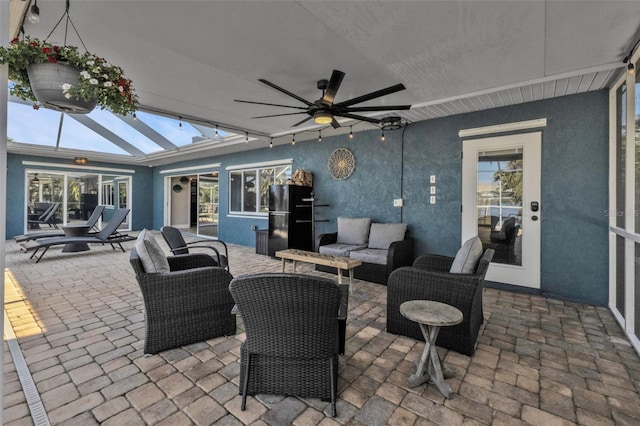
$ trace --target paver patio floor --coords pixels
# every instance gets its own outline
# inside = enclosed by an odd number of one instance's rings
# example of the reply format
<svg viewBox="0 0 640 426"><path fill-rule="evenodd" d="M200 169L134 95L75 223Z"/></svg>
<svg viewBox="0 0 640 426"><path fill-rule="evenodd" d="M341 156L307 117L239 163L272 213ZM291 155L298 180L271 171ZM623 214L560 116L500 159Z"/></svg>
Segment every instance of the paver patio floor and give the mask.
<svg viewBox="0 0 640 426"><path fill-rule="evenodd" d="M386 332L386 286L356 280L348 306L346 354L340 357L338 418L328 416L328 403L319 400L265 395L248 398L247 411L241 412L238 391L239 349L244 337L241 317L237 333L150 356L143 355L144 317L141 295L128 259L133 242L125 243L127 253L113 251L107 246L92 245L90 252L68 255L51 250L38 265L28 259L13 241L6 242L5 309L51 424L78 425L124 425L153 424L164 425L215 424L310 425L323 424L375 425L480 424L589 425L640 424L640 360L607 308L549 299L538 296L486 289L484 295L485 321L474 357L439 349L445 366L454 371L454 377L447 380L455 395L446 401L432 384L411 389L406 384L425 343ZM34 424L5 340L4 387L4 425ZM280 271L281 261L256 254L254 248L230 245L230 262L232 275ZM298 272L336 277L313 271L311 265L299 264Z"/></svg>

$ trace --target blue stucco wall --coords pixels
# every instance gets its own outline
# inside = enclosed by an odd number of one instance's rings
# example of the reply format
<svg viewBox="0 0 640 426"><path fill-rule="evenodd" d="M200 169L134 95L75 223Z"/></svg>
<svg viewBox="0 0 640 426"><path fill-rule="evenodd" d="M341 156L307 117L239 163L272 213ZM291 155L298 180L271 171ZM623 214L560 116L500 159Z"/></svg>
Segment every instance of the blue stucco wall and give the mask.
<svg viewBox="0 0 640 426"><path fill-rule="evenodd" d="M608 91L599 91L413 123L403 130L387 132L385 142L380 141L380 131L357 132L351 141L346 134L332 137L325 134L321 143L314 140L285 145L171 165L165 168L220 162L221 197L220 202L220 238L237 244L255 245L255 236L250 226L254 224L263 229L267 227L267 219L250 219L225 216L228 209L228 179L227 166L288 158L294 158L293 170L299 168L312 171L314 175L314 190L319 202L331 205L318 210L318 218L327 218L330 222L317 224L317 233L335 231L337 216L368 217L381 222L407 222L416 241L415 255L431 252L453 256L460 246L461 212L461 140L457 133L462 129L519 121L546 118L549 123L542 130L542 191L541 204L543 208L541 254L541 292L547 295L599 305L606 305L608 294L608 221L604 214L608 203ZM333 180L327 172L327 159L333 150L341 147L350 148L356 159L356 171L345 181ZM154 228L162 226L162 177L154 179ZM437 176L437 201L435 205L428 204L429 178L432 174ZM404 208L393 207L394 198L404 198Z"/></svg>
<svg viewBox="0 0 640 426"><path fill-rule="evenodd" d="M35 161L44 163L63 164L67 161L72 164L69 160L54 158L8 154L7 159L7 206L6 229L7 238L22 234L24 230L25 216L25 169L66 170L60 167L32 166L23 166L22 161ZM132 182L132 229L150 228L152 224L152 194L150 190L153 186L152 171L149 167L134 166L109 163L100 163L92 161L86 170L93 173L112 174L108 172L97 170L92 170L90 166L134 170ZM105 215L105 220L109 219Z"/></svg>

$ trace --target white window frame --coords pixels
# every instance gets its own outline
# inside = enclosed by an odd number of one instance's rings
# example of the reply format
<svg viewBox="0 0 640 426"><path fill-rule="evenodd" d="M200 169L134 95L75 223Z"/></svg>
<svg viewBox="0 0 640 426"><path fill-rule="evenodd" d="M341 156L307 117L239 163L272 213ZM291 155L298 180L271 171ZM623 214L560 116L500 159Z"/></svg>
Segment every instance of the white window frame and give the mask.
<svg viewBox="0 0 640 426"><path fill-rule="evenodd" d="M285 160L281 160L232 166L226 168L229 172L229 188L228 195L229 199L228 208L230 216L246 216L250 217L261 216L268 216L268 211L261 211L262 206L261 203L262 194L256 191L256 202L255 211L244 211L245 202L244 197L246 191L242 191L240 195L240 210L232 210L232 200L234 193L234 188L232 184L232 174L239 174L241 178L242 188L244 185L245 177L245 173L255 173L255 188L261 188L261 172L266 169L275 169L279 167L289 168L288 177L292 174L292 158Z"/></svg>

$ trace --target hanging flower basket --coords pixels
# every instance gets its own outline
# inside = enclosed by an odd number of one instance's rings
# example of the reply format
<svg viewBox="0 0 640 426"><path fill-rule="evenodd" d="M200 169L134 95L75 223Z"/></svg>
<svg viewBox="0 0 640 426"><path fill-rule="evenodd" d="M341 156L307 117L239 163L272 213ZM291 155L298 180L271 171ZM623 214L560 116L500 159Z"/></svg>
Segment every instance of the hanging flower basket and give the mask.
<svg viewBox="0 0 640 426"><path fill-rule="evenodd" d="M69 96L65 96L65 88L75 85L81 82L80 71L71 66L61 63L47 63L35 63L27 66L27 72L32 92L40 104L47 108L69 113L84 114L91 112L96 106L98 99L94 98L86 101L81 99L77 99Z"/></svg>
<svg viewBox="0 0 640 426"><path fill-rule="evenodd" d="M0 46L0 64L9 64L10 94L22 99L34 101L34 108L42 106L60 111L78 113L88 113L97 105L103 109L107 108L114 113L125 115L136 111L138 100L130 80L125 78L122 68L109 64L106 60L88 52L80 53L75 46L57 46L45 41L41 41L35 38L26 37L22 40L15 39L6 47Z"/></svg>

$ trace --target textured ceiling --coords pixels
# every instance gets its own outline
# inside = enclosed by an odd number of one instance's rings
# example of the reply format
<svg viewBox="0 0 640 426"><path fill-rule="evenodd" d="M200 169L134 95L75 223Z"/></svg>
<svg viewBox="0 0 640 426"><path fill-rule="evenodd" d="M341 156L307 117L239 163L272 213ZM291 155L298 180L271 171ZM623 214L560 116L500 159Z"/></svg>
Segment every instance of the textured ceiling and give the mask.
<svg viewBox="0 0 640 426"><path fill-rule="evenodd" d="M396 114L415 121L606 88L619 72L622 61L637 39L640 19L640 1L316 1L120 1L71 1L70 15L88 49L124 68L145 107L200 119L268 140L270 136L286 135L315 127L292 128L304 115L252 120L251 116L292 112L283 108L235 103L234 98L300 106L299 102L256 81L264 78L312 102L322 95L316 87L317 80L329 77L334 68L347 73L336 98L336 103L401 82L407 90L368 102L364 105L413 104L413 109ZM46 37L64 11L64 1L40 1L41 21L37 26L25 21L25 32L33 36ZM212 154L250 149L259 145L238 144L212 150ZM49 39L61 41L65 33L59 28ZM68 34L69 44L79 44L74 34ZM287 143L284 137L274 143Z"/></svg>

